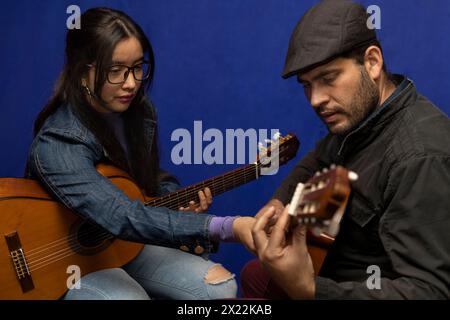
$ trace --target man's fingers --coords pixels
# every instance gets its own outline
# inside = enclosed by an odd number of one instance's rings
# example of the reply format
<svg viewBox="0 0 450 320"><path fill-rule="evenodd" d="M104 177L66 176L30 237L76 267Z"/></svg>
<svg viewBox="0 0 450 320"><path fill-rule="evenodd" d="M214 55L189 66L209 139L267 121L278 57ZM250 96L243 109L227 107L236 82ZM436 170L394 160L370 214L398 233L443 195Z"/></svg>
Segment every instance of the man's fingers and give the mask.
<svg viewBox="0 0 450 320"><path fill-rule="evenodd" d="M267 237L265 229L267 225L269 220L273 215L275 213L275 209L274 207L270 207L267 211L262 214L257 220L252 229L252 234L256 250L258 250L258 251L264 247L267 241Z"/></svg>
<svg viewBox="0 0 450 320"><path fill-rule="evenodd" d="M275 248L280 247L284 241L286 232L289 222L290 217L288 213L289 205L289 203L284 209L282 213L278 218L277 222L273 228L271 235L271 240L269 244L270 247Z"/></svg>
<svg viewBox="0 0 450 320"><path fill-rule="evenodd" d="M295 247L303 249L306 245L306 241L307 227L304 225L297 225L293 231L293 243Z"/></svg>

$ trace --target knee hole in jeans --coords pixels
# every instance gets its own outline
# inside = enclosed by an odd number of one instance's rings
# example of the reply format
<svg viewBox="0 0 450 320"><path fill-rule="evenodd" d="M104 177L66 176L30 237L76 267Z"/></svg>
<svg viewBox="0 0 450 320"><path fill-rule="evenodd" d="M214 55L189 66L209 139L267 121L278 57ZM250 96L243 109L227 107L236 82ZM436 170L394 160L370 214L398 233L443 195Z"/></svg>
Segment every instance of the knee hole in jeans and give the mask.
<svg viewBox="0 0 450 320"><path fill-rule="evenodd" d="M229 271L219 264L214 264L208 269L206 274L204 278L205 283L208 284L219 284L225 282L234 278L234 275L231 273Z"/></svg>

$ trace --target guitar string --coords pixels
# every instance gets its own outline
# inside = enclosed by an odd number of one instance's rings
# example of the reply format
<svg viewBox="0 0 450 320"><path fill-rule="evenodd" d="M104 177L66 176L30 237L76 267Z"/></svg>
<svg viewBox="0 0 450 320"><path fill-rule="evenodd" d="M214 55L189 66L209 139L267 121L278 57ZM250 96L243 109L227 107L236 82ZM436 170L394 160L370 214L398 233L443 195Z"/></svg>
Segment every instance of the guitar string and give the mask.
<svg viewBox="0 0 450 320"><path fill-rule="evenodd" d="M35 271L51 264L65 258L75 254L77 249L80 249L84 248L76 241L77 234L65 238L72 238L72 246L66 247L58 251L55 251L48 255L40 258L34 259L29 259L29 265L30 271ZM109 238L115 238L111 235L103 232L103 234L97 235L98 238L93 240L97 241L101 241L105 240ZM78 237L79 239L87 237L93 233L97 232L96 230L92 230L89 232L83 232L83 235ZM243 176L248 175L245 170L239 175ZM61 244L65 244L65 239L63 239L63 243L58 244L54 244L53 247ZM223 180L224 181L228 181L231 179ZM194 194L194 191L189 193ZM169 201L165 203L169 203ZM43 250L39 251L42 252ZM36 255L36 253L33 254Z"/></svg>
<svg viewBox="0 0 450 320"><path fill-rule="evenodd" d="M61 239L53 241L53 245L49 246L48 245L40 247L30 250L30 252L35 252L26 256L30 264L36 261L41 260L53 255L53 254L42 257L38 259L28 259L29 256L35 255L43 251L48 250L52 247L54 247L64 243L65 244L67 240L72 240L76 238L76 235L72 235L70 236L61 238ZM220 183L224 184L225 182L233 181L237 178L250 175L248 171L248 167L244 169L239 174L234 177L228 178L221 181ZM160 206L173 203L179 200L169 199L169 201L161 202ZM197 193L197 191L192 191L188 192L187 191L185 196L192 195ZM254 165L251 171L253 172L258 165ZM87 236L90 232L85 232L82 236ZM113 238L113 236L106 234L108 238L109 237ZM90 231L91 234L97 231ZM35 251L40 248L40 251L36 252ZM70 247L69 251L72 252L72 250ZM55 262L52 259L51 261ZM44 247L48 247L44 249Z"/></svg>
<svg viewBox="0 0 450 320"><path fill-rule="evenodd" d="M259 168L261 163L257 160L256 164L251 165L241 170L238 175L231 175L230 177L224 178L226 175L221 176L222 180L218 183L215 183L215 181L220 179L220 177L217 177L210 180L212 184L211 188L213 188L220 183L222 184L222 188L225 189L225 183L228 183L231 179L234 188L236 183L235 179L239 177L239 176L247 178L249 170L252 174L256 172L254 170ZM75 252L73 252L73 248L81 248L81 246L77 244L78 245L72 247L65 250L60 250L52 254L53 255L59 252L63 253L51 260L47 260L45 265L45 261L40 263L36 263L33 268L33 270L36 270L46 266L47 265L60 260L68 256L75 254ZM163 206L172 205L175 203L180 206L179 198L175 199L168 198L168 201L162 201L156 205ZM184 194L185 197L191 196L198 193L198 188L200 185L199 183L188 191L189 188L185 189ZM114 238L113 236L107 233L103 233L96 241L103 240L110 238ZM90 232L84 232L83 237L85 237L90 233L96 232L94 230ZM74 236L64 237L68 239L70 238L74 239ZM152 200L145 203L146 205L152 203ZM53 241L53 246L55 246L58 241ZM205 183L201 183L202 187L205 187ZM44 257L37 260L32 260L35 262L44 258ZM243 183L237 185L241 185L246 182L244 179ZM179 197L179 192L175 194ZM30 268L32 263L30 259ZM257 174L255 174L255 178L257 178ZM69 253L65 256L64 253ZM235 170L239 172L239 169ZM253 176L251 180L254 180ZM33 251L37 251L34 248ZM78 238L81 239L81 236ZM64 240L64 238L60 240Z"/></svg>
<svg viewBox="0 0 450 320"><path fill-rule="evenodd" d="M60 243L64 243L68 240L70 240L74 237L76 237L76 235L72 235L70 236L66 236L62 238L58 239L43 246L32 249L28 251L27 256L30 257L35 255L42 251L47 250L52 247L55 246L59 245ZM156 206L154 207L159 207L168 205L169 204L173 203L173 199L168 199L171 201L166 201L162 202ZM187 191L186 196L191 196L197 193L195 192L188 192ZM248 174L244 172L244 176L247 175L248 177ZM230 179L227 180L224 182L228 182Z"/></svg>
<svg viewBox="0 0 450 320"><path fill-rule="evenodd" d="M51 254L38 259L30 259L30 268L32 268L31 264L36 263L38 261L48 258L47 259L40 263L41 265L43 262L46 266L49 263L45 264L46 261L47 262L52 263L61 259L61 255L57 256L56 259L53 258L49 260L48 259L50 257L60 252L66 253L71 253L74 247L72 244L72 248L64 249L66 250L61 250L54 252ZM96 231L94 230L90 232L84 232L83 236L84 238ZM109 235L105 234L107 239L108 237L112 238L114 237ZM81 247L79 246L75 249L80 249ZM38 263L33 266L34 267L38 266ZM78 238L81 240L82 235ZM36 268L33 269L36 270Z"/></svg>
<svg viewBox="0 0 450 320"><path fill-rule="evenodd" d="M76 244L74 246L72 242L72 246L63 248L63 249L54 252L49 255L36 259L29 259L30 270L37 270L50 264L60 260L71 255L76 254L76 250L74 253L74 249L82 249L82 246ZM108 234L104 233L99 235L101 236L95 241L99 241L114 237ZM79 236L79 239L85 238L90 234L96 232L94 229L89 232L84 232L82 236ZM73 235L72 240L77 235ZM65 244L65 240L64 242L60 244ZM56 257L49 258L53 256ZM244 171L244 175L246 174Z"/></svg>
<svg viewBox="0 0 450 320"><path fill-rule="evenodd" d="M74 240L74 241L70 242L68 246L63 247L56 251L51 251L51 254L49 254L40 258L31 260L28 260L30 266L34 266L43 262L51 261L52 258L51 257L58 254L71 251L81 250L84 248L83 247L78 241ZM93 241L99 242L109 238L115 238L112 235L104 232L96 234L94 236L90 238ZM50 258L50 259L46 259L46 258Z"/></svg>
<svg viewBox="0 0 450 320"><path fill-rule="evenodd" d="M163 201L155 206L156 207L162 207L172 205L176 199L169 199L165 201ZM67 240L68 239L67 237L63 237L47 244L44 247L52 245L53 243L57 244L59 242L63 242ZM38 247L28 251L27 256L32 256L36 254L35 251L40 249L43 247ZM189 191L191 192L186 192L184 196L189 197L197 193L193 191ZM248 173L244 173L239 175L244 176L248 177ZM228 182L231 180L229 179L226 180L221 182ZM243 177L238 177L241 178Z"/></svg>
<svg viewBox="0 0 450 320"><path fill-rule="evenodd" d="M61 253L50 259L42 261L42 262L31 264L29 264L29 268L30 272L33 272L37 270L45 267L53 263L65 258L73 255L77 253L75 252L74 252L73 248L78 249L82 249L82 247L78 245L75 245L75 246L58 251ZM107 234L103 234L103 238L101 237L96 240L97 241L101 241L114 238L113 236Z"/></svg>
<svg viewBox="0 0 450 320"><path fill-rule="evenodd" d="M241 175L243 174L246 178L255 174L255 176L252 180L259 177L257 173L263 165L259 160L251 164L244 168L236 169L237 170L242 170L242 173L238 173ZM179 200L178 193L174 199L169 199L164 202L161 202L161 206L163 204L168 207L173 206L173 208L178 209L179 205ZM191 191L179 191L182 192L186 192L184 196L188 196L196 195L202 188L206 187L203 183L200 188L200 184L196 184L198 185L193 186ZM231 178L227 178L222 181L222 184L227 183L231 181L234 182L235 178L232 176L240 176L238 175L232 175ZM144 203L145 205L149 205L153 202L158 202L157 198L156 200L151 200ZM220 179L220 175L219 177L213 178L214 179ZM163 198L168 196L166 194ZM178 206L175 208L176 203ZM189 187L184 190L186 190L191 187Z"/></svg>
<svg viewBox="0 0 450 320"><path fill-rule="evenodd" d="M220 184L222 184L221 188L226 188L225 183L235 182L236 178L245 178L252 177L255 173L255 169L257 169L260 167L258 165L254 165L251 169L247 168L241 173L240 173L234 177L228 178L217 182L215 186L213 185L212 187L220 188ZM204 184L201 187L199 183L196 187L191 187L192 189L188 191L187 190L189 187L184 190L186 191L177 191L180 193L184 193L184 197L196 195L202 188L209 187ZM175 207L176 204L179 204L179 196L175 190L176 195L175 198L169 198L165 201L160 202L160 204L167 207L171 206ZM158 198L154 200L150 200L144 204L149 205L153 202L158 202ZM166 194L163 198L168 196ZM240 182L246 183L241 180Z"/></svg>
<svg viewBox="0 0 450 320"><path fill-rule="evenodd" d="M59 252L61 252L60 254L50 260L44 260L43 262L37 263L32 266L30 265L30 271L31 269L35 271L44 267L50 264L65 258L75 254L77 252L73 252L73 248L78 249L82 248L82 246L81 246L77 244L77 245L71 247L64 250L59 250L58 252L54 252L51 256L56 254ZM101 241L105 240L109 238L111 239L114 238L112 235L105 233L99 235L101 236L95 241ZM85 232L84 236L89 233ZM94 232L93 230L91 233ZM41 259L38 260L42 260L42 257ZM36 260L32 261L35 262Z"/></svg>
<svg viewBox="0 0 450 320"><path fill-rule="evenodd" d="M74 252L73 248L77 249L81 249L83 247L78 244L75 244L74 246L60 250L59 251L52 254L49 256L55 255L57 255L56 256L49 260L45 260L41 262L33 264L32 266L30 263L30 271L35 271L45 267L53 263L61 260L67 257L74 255L77 252ZM98 239L94 240L97 241L101 241L114 238L112 235L105 233L99 235ZM43 259L38 259L41 260ZM37 260L33 261L34 262Z"/></svg>

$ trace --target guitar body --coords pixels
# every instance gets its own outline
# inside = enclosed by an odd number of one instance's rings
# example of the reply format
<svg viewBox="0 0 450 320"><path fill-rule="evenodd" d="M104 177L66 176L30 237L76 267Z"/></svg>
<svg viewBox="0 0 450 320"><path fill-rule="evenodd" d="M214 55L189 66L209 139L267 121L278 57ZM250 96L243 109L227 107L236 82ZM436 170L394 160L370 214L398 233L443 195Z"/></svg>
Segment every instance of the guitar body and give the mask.
<svg viewBox="0 0 450 320"><path fill-rule="evenodd" d="M93 230L85 221L47 194L37 181L25 179L3 178L0 182L0 249L0 299L57 299L64 295L68 288L67 281L74 271L68 266L78 266L81 276L91 272L107 268L120 267L135 257L141 250L144 245L115 239L101 231ZM13 234L19 239L30 271L33 288L24 291L18 277L20 270L16 271L8 244L5 236ZM140 190L124 172L111 166L102 165L98 167L99 172L107 177L131 198L145 200ZM88 242L83 235L88 231L91 235L97 233L101 237L92 237ZM29 287L29 278L25 278L24 283L25 287Z"/></svg>
<svg viewBox="0 0 450 320"><path fill-rule="evenodd" d="M78 271L80 276L102 269L122 266L137 256L144 245L116 239L104 230L80 217L50 196L37 181L26 179L0 178L0 299L59 299L74 283L74 276ZM96 167L99 173L106 177L131 199L139 199L145 206L164 207L176 210L180 207L188 206L190 201L198 201L198 192L208 186L213 196L217 195L259 178L262 169L277 156L281 166L294 157L299 147L299 140L293 135L289 134L284 137L279 136L273 146L267 150L262 163L259 159L257 162L163 196L155 198L147 197L134 182L127 173L111 165L100 164Z"/></svg>
<svg viewBox="0 0 450 320"><path fill-rule="evenodd" d="M351 190L351 181L357 180L358 176L355 172L349 171L341 166L331 165L330 168L323 168L321 172L317 172L305 183L298 183L291 199L290 206L288 212L291 217L291 229L300 224L308 227L307 238L308 251L311 257L315 274L319 273L329 249L333 243L339 230L339 226L349 198Z"/></svg>
<svg viewBox="0 0 450 320"><path fill-rule="evenodd" d="M317 276L321 268L329 249L334 242L334 238L327 235L323 233L320 236L316 236L309 232L307 238L308 247L308 251L311 257L315 274Z"/></svg>

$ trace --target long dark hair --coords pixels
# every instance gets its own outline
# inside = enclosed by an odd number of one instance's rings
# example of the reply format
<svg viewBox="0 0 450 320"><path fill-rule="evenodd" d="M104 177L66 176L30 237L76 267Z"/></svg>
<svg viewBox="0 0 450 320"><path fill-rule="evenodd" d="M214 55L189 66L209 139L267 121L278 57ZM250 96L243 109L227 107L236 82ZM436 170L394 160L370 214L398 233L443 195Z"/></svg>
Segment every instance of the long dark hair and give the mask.
<svg viewBox="0 0 450 320"><path fill-rule="evenodd" d="M156 116L154 109L150 101L146 96L146 92L151 84L155 67L153 50L149 41L142 29L126 14L117 10L106 8L92 8L83 13L81 17L81 29L71 29L66 34L65 65L55 87L55 92L37 118L34 125L34 134L37 135L47 118L63 105L68 104L79 120L93 133L115 164L129 173L139 185L148 195L155 194L158 189L158 177L160 172L157 137ZM130 37L136 37L141 45L146 59L150 65L150 77L143 82L128 109L122 114L129 151L129 163L124 151L115 137L112 130L93 108L91 108L81 81L88 71L88 65L95 62L96 66L95 87L95 95L98 100L107 76L107 68L111 63L113 51L119 42ZM144 124L147 119L155 123L154 134L151 146L145 143L147 139Z"/></svg>

